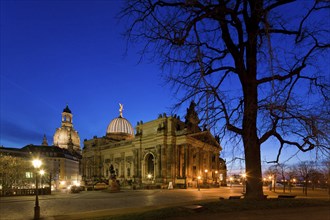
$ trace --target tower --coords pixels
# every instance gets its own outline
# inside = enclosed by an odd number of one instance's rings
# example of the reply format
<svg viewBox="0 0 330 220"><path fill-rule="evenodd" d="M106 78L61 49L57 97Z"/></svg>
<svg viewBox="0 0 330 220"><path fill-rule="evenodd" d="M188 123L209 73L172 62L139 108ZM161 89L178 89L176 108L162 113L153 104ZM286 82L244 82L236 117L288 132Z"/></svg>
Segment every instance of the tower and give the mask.
<svg viewBox="0 0 330 220"><path fill-rule="evenodd" d="M77 152L80 153L80 139L78 133L73 127L73 125L72 120L73 116L71 111L67 105L63 110L62 115L61 127L56 129L56 131L54 135L54 145L59 147L62 148L72 151L72 150Z"/></svg>
<svg viewBox="0 0 330 220"><path fill-rule="evenodd" d="M63 126L66 127L71 127L71 128L73 127L72 120L72 113L68 106L68 104L64 110L63 109L62 116L62 128Z"/></svg>
<svg viewBox="0 0 330 220"><path fill-rule="evenodd" d="M42 143L42 146L48 146L48 142L45 134L44 135Z"/></svg>

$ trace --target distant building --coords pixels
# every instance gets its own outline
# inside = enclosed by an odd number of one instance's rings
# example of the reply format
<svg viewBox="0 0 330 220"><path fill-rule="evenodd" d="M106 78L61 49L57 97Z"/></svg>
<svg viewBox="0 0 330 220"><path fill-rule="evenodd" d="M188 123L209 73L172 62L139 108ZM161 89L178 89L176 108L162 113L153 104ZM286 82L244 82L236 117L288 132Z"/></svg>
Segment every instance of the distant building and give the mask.
<svg viewBox="0 0 330 220"><path fill-rule="evenodd" d="M52 187L56 189L65 188L70 185L78 185L81 179L80 170L81 153L80 146L80 139L77 131L73 129L72 116L71 111L67 105L62 114L62 126L55 131L54 138L54 146L48 146L48 142L45 134L41 145L28 145L20 149L14 148L0 148L0 155L8 155L16 157L21 157L27 160L32 160L37 157L41 159L43 163L42 167L49 178L47 183L51 182Z"/></svg>
<svg viewBox="0 0 330 220"><path fill-rule="evenodd" d="M34 145L30 144L20 149L12 148L0 148L0 156L5 155L16 157L20 157L32 163L32 159L38 158L42 160L42 165L41 169L44 169L47 177L45 181L48 185L50 181L52 186L54 189L64 188L72 184L76 184L80 181L79 164L81 158L80 154L70 152L66 149L63 149L56 146L50 146Z"/></svg>
<svg viewBox="0 0 330 220"><path fill-rule="evenodd" d="M219 156L222 149L219 143L207 129L203 131L198 127L199 119L195 109L195 104L192 102L185 117L185 122L181 121L179 117L175 116L160 115L157 119L144 123L141 121L137 123L135 135L132 126L128 120L123 117L122 111L123 109L121 104L119 116L111 121L108 126L104 137L95 137L92 139L84 141L84 147L82 153L82 175L87 184L91 184L101 180L106 181L110 175L109 169L112 165L116 173L117 179L124 185L130 183L141 185L145 184L163 187L170 185L181 188L192 187L196 187L199 176L201 183L210 184L219 183L220 176L225 179L226 170L224 169L223 161Z"/></svg>
<svg viewBox="0 0 330 220"><path fill-rule="evenodd" d="M53 138L53 145L62 148L67 149L72 152L72 151L79 152L79 154L81 150L80 147L80 138L77 131L73 128L73 116L71 111L67 105L65 109L63 110L62 115L62 120L61 127L56 129L56 131Z"/></svg>

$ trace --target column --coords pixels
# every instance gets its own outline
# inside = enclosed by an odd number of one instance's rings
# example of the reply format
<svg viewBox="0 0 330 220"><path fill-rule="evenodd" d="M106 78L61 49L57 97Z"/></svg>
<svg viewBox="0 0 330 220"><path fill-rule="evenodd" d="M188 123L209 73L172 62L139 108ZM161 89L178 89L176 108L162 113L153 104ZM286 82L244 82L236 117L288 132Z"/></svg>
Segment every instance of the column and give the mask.
<svg viewBox="0 0 330 220"><path fill-rule="evenodd" d="M124 176L125 172L125 152L122 152L121 155L120 167L121 171L120 173L122 178L124 178L125 174Z"/></svg>
<svg viewBox="0 0 330 220"><path fill-rule="evenodd" d="M174 163L172 162L173 160L173 148L171 144L167 146L167 177L168 181L172 181L172 170L174 167Z"/></svg>
<svg viewBox="0 0 330 220"><path fill-rule="evenodd" d="M161 145L158 145L156 148L156 158L157 156L156 164L156 168L155 166L156 172L156 178L161 178L161 160L162 162L161 155Z"/></svg>
<svg viewBox="0 0 330 220"><path fill-rule="evenodd" d="M186 178L187 176L188 160L189 159L188 154L188 148L187 144L185 145L184 145L183 149L184 153L183 168L183 177Z"/></svg>
<svg viewBox="0 0 330 220"><path fill-rule="evenodd" d="M135 149L133 151L133 174L135 178L138 177L138 162L139 164L138 155L138 151L139 150Z"/></svg>

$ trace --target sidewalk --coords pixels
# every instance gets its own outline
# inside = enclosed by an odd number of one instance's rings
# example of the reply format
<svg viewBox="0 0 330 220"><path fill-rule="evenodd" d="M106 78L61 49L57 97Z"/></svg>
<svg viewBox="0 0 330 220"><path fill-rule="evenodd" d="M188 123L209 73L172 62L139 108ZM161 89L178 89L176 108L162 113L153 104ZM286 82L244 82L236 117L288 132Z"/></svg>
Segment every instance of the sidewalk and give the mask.
<svg viewBox="0 0 330 220"><path fill-rule="evenodd" d="M299 208L276 209L268 210L259 210L245 211L225 213L220 213L208 214L198 213L195 215L189 217L189 220L198 220L202 219L205 220L224 219L247 220L303 220L307 219L318 220L330 220L330 207L303 207ZM182 217L176 217L172 218L167 219L169 220L183 220L188 218Z"/></svg>

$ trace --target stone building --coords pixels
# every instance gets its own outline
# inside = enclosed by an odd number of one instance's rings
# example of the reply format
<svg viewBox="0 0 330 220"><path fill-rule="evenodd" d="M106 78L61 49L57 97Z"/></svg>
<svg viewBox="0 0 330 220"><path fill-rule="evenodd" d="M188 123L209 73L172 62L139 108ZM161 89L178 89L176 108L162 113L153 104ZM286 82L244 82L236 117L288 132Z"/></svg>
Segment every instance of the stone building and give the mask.
<svg viewBox="0 0 330 220"><path fill-rule="evenodd" d="M169 184L179 188L196 187L199 176L201 182L209 184L219 182L221 172L225 172L221 167L219 154L222 149L219 143L208 130L202 131L199 127L199 118L194 108L196 104L192 103L187 110L184 123L178 116L168 116L165 114L160 115L157 119L144 123L142 121L138 122L135 131L129 121L123 117L122 110L122 105L120 105L120 115L109 123L104 137L95 137L92 139L84 141L84 147L82 153L82 176L88 185L102 180L106 181L109 177L109 169L111 164L116 172L117 179L123 184L130 183L141 185L152 185L162 187L168 186Z"/></svg>
<svg viewBox="0 0 330 220"><path fill-rule="evenodd" d="M61 127L56 129L56 131L53 137L53 145L57 146L61 148L67 149L72 152L72 151L79 152L81 151L80 146L80 138L77 131L73 128L73 115L67 104L62 113L62 120Z"/></svg>
<svg viewBox="0 0 330 220"><path fill-rule="evenodd" d="M0 155L8 155L16 157L20 157L28 161L31 161L36 158L40 158L42 161L42 167L45 171L47 176L47 183L50 183L54 189L66 188L71 185L77 185L81 180L80 169L81 160L80 139L77 131L73 129L72 116L71 111L67 105L62 114L62 120L61 127L56 130L53 138L54 142L52 146L48 146L48 142L45 135L44 136L41 145L35 145L31 144L21 148L22 149L12 148L0 148Z"/></svg>

